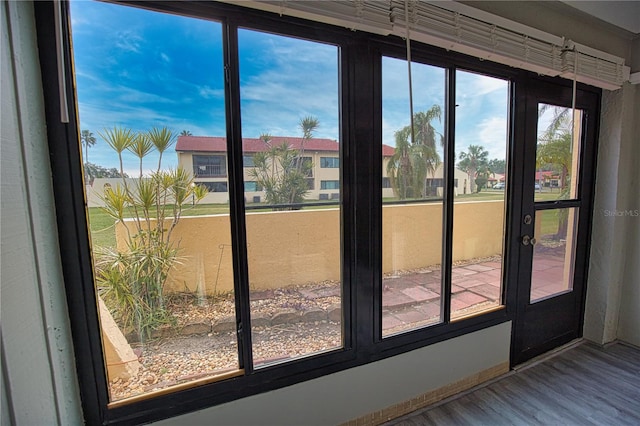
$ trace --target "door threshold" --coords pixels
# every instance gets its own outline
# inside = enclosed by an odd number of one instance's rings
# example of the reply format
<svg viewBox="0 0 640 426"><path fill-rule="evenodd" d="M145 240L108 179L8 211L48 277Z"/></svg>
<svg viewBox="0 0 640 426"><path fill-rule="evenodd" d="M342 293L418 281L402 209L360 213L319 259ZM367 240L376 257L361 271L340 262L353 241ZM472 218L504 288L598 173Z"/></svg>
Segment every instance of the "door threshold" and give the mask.
<svg viewBox="0 0 640 426"><path fill-rule="evenodd" d="M577 338L565 344L560 346L522 363L512 367L512 371L519 372L523 371L557 355L582 344L585 342L584 338Z"/></svg>

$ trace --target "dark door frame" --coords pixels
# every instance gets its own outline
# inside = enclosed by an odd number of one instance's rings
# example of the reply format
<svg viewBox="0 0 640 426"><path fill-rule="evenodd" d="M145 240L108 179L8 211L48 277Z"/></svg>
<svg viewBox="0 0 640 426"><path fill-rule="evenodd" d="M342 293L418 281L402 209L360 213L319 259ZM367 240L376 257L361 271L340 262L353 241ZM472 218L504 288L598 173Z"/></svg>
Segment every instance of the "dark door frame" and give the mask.
<svg viewBox="0 0 640 426"><path fill-rule="evenodd" d="M538 103L544 103L566 107L572 107L573 86L548 81L531 81L516 86L514 114L518 124L515 131L512 157L514 174L512 196L513 213L511 217L509 246L511 254L510 261L517 272L510 277L517 279L508 286L513 295L508 299L514 304L511 351L511 366L516 365L582 336L584 320L588 266L591 238L591 230L599 122L600 90L579 84L576 93L576 108L583 110L582 141L579 157L579 184L577 197L573 199L542 202L534 202L534 191L538 112ZM522 235L534 235L535 221L528 225L523 222L524 215L531 214L534 218L536 211L562 208L577 207L579 211L573 278L574 285L572 291L533 304L529 303L532 265L532 246L522 246Z"/></svg>

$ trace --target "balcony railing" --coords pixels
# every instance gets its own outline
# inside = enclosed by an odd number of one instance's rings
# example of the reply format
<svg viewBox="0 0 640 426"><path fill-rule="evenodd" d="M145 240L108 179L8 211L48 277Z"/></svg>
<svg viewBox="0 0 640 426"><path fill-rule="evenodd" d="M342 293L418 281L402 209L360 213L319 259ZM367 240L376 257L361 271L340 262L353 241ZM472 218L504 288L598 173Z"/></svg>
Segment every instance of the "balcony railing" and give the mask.
<svg viewBox="0 0 640 426"><path fill-rule="evenodd" d="M199 165L194 168L195 177L226 177L226 167L222 165Z"/></svg>

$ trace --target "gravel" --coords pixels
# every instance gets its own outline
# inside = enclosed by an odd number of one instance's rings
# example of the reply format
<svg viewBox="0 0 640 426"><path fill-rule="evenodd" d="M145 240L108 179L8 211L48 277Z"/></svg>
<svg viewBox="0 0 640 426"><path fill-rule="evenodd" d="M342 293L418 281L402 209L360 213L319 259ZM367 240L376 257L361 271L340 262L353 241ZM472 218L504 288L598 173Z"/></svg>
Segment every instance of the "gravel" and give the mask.
<svg viewBox="0 0 640 426"><path fill-rule="evenodd" d="M233 295L229 294L199 300L191 295L172 295L169 302L169 308L176 320L176 325L160 334L161 338L131 345L138 357L141 367L137 375L127 380L117 378L109 382L111 400L115 401L235 370L239 367L236 331L214 332L215 327L208 327L211 331L207 333L188 335L179 334L183 330L200 330L193 325L214 325L235 315ZM340 297L326 294L336 294L337 282L328 282L257 292L250 302L252 318L272 318L266 326L252 328L253 355L255 368L338 348L342 346L341 325L337 322L313 319L323 318L319 311L325 312L340 304ZM275 318L285 312L293 312L297 315L275 326ZM308 313L304 319L299 313L304 311Z"/></svg>

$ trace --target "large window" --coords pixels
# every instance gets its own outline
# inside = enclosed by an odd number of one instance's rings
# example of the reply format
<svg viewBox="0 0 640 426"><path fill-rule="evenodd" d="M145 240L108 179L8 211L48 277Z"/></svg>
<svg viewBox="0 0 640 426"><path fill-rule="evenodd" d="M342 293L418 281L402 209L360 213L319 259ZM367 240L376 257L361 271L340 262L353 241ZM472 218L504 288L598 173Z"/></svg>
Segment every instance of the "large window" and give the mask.
<svg viewBox="0 0 640 426"><path fill-rule="evenodd" d="M455 185L454 192L453 240L452 255L451 318L455 320L498 307L502 304L502 277L504 248L506 184L508 180L507 167L509 82L484 75L457 70L456 75L456 104L455 139L456 165L454 173L458 182L463 182L464 186Z"/></svg>
<svg viewBox="0 0 640 426"><path fill-rule="evenodd" d="M391 147L392 155L385 157L383 148L382 175L390 181L391 188L383 188L382 230L383 234L382 257L383 288L382 295L382 335L387 336L442 322L442 253L443 187L429 185L435 179L442 181L445 142L443 134L445 86L445 72L443 68L417 63L412 64L413 84L421 89L414 92L412 121L406 61L385 56L382 63L383 145Z"/></svg>
<svg viewBox="0 0 640 426"><path fill-rule="evenodd" d="M321 157L320 160L320 167L323 168L339 168L339 158L337 157Z"/></svg>
<svg viewBox="0 0 640 426"><path fill-rule="evenodd" d="M242 135L259 139L260 149L253 157L254 168L247 175L262 188L264 205L271 211L258 213L247 211L246 217L249 279L251 307L253 366L262 367L341 348L343 344L341 242L340 207L324 211L304 204L318 198L314 191L314 159L309 155L320 137L340 140L338 108L340 93L338 89L338 50L336 46L240 28L239 32L240 96L243 114ZM340 182L335 180L333 189L340 189Z"/></svg>
<svg viewBox="0 0 640 426"><path fill-rule="evenodd" d="M335 180L324 180L322 181L321 182L321 188L319 188L325 190L334 189L339 189L339 181Z"/></svg>
<svg viewBox="0 0 640 426"><path fill-rule="evenodd" d="M75 338L86 412L93 422L147 421L260 393L373 361L510 319L502 307L503 236L506 175L509 70L485 65L482 74L457 69L460 58L417 44L410 95L404 44L400 39L354 38L351 31L215 3L145 2L145 9L110 3L74 2L69 5L74 68L67 64L72 109L70 129L48 114L50 130L63 135L50 143L69 163L68 170L55 172L72 178L56 180L56 195L64 198L71 188L83 195L59 205L62 253L80 253L65 265ZM486 163L466 164L478 145L488 152ZM59 100L57 81L45 79L48 99ZM43 60L43 75L56 75L54 60ZM43 32L41 42L48 47L54 38ZM178 135L209 136L186 138L174 147ZM491 245L482 239L491 229Z"/></svg>
<svg viewBox="0 0 640 426"><path fill-rule="evenodd" d="M235 306L230 244L231 240L228 207L216 207L217 211L227 211L226 215L205 218L192 216L200 209L214 209L200 202L207 193L228 192L227 181L200 181L196 179L227 177L226 154L193 154L191 162L179 162L174 146L178 134L224 135L225 127L223 84L222 28L221 23L96 2L72 2L71 10L80 131L85 175L96 184L87 190L89 224L103 351L110 402L114 403L177 386L239 374L238 344L235 338ZM107 176L102 170L114 170ZM107 179L110 186L100 185Z"/></svg>

